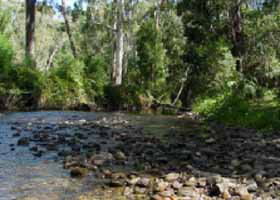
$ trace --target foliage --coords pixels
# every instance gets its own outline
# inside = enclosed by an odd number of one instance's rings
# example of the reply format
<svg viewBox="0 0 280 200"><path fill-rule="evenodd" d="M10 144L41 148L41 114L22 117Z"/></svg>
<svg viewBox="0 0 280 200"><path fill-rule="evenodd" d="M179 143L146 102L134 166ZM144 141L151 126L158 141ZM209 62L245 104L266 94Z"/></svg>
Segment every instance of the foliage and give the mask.
<svg viewBox="0 0 280 200"><path fill-rule="evenodd" d="M152 96L159 97L165 90L165 86L166 84L165 79L167 75L167 70L165 56L165 50L162 41L162 37L161 33L157 28L154 19L149 19L143 23L137 35L137 41L136 46L137 44L138 59L137 66L139 70L139 77L142 81L143 89L151 93Z"/></svg>
<svg viewBox="0 0 280 200"><path fill-rule="evenodd" d="M85 75L84 70L85 67L82 61L76 60L69 55L65 54L67 55L62 55L56 60L55 65L50 71L48 77L46 84L47 87L44 88L42 100L48 107L57 108L65 108L69 107L74 106L80 103L85 103L87 100L87 95L86 95L84 79Z"/></svg>

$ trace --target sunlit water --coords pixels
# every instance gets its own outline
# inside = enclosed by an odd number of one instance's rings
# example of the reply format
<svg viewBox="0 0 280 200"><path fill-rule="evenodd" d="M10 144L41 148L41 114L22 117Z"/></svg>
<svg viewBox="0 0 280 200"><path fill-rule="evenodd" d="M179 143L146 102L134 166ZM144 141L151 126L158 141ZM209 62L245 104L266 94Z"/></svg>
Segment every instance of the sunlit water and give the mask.
<svg viewBox="0 0 280 200"><path fill-rule="evenodd" d="M16 146L18 138L13 137L14 130L11 130L11 123L19 122L20 123L41 123L52 124L54 125L68 120L77 121L82 119L91 120L95 120L99 118L112 116L114 114L108 113L94 113L72 112L34 112L30 113L13 113L5 114L0 116L0 200L27 199L51 200L76 199L84 192L88 192L94 188L96 182L91 178L81 179L70 179L68 171L64 170L60 161L55 161L56 155L50 153L40 158L34 157L27 147L20 147ZM131 119L134 124L145 126L150 131L154 130L155 131L163 130L165 126L176 129L170 123L170 119L163 117L127 115L120 114L122 116ZM11 151L11 145L15 144L15 150ZM103 199L102 197L95 199Z"/></svg>

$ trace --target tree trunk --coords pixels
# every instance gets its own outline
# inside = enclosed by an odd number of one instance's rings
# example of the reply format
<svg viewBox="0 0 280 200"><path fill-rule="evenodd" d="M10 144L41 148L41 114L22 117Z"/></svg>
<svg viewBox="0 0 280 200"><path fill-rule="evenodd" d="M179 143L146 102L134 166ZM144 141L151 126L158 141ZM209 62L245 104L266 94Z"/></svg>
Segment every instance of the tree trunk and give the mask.
<svg viewBox="0 0 280 200"><path fill-rule="evenodd" d="M34 59L35 49L34 50L35 42L35 23L36 5L36 0L26 0L26 51L26 56L27 58L32 60Z"/></svg>
<svg viewBox="0 0 280 200"><path fill-rule="evenodd" d="M123 65L124 55L124 31L123 27L124 13L124 0L115 0L116 5L117 15L115 25L114 25L116 29L115 34L116 38L115 42L114 57L113 63L112 78L113 85L117 86L122 84Z"/></svg>
<svg viewBox="0 0 280 200"><path fill-rule="evenodd" d="M231 38L233 46L231 52L232 50L232 54L236 59L236 70L240 72L242 72L242 59L244 48L244 44L242 30L242 19L241 12L242 0L237 0L235 5L233 7L230 12L231 22Z"/></svg>
<svg viewBox="0 0 280 200"><path fill-rule="evenodd" d="M65 0L61 0L61 11L64 19L66 31L67 34L69 39L70 45L72 52L72 53L75 58L77 57L77 53L76 49L72 35L72 33L70 27L69 21L67 17L66 9Z"/></svg>

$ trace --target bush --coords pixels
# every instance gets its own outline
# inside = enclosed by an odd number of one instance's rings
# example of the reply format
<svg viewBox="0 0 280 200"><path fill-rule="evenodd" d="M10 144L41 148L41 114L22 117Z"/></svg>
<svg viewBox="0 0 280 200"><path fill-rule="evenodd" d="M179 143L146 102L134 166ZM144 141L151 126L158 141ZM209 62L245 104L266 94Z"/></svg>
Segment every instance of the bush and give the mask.
<svg viewBox="0 0 280 200"><path fill-rule="evenodd" d="M80 104L87 102L87 95L85 89L85 79L84 67L85 69L84 63L71 57L70 55L63 55L55 62L55 66L50 70L46 82L46 86L44 89L42 98L41 105L45 105L46 107L53 108L58 108L62 109L74 107Z"/></svg>
<svg viewBox="0 0 280 200"><path fill-rule="evenodd" d="M251 100L243 96L238 95L237 93L232 92L230 93L225 93L220 95L209 97L200 97L193 106L194 111L205 116L207 120L213 120L224 123L232 125L239 125L244 127L261 129L264 130L280 129L280 113L279 104L277 100L271 100L271 98L264 96L263 98L256 101Z"/></svg>
<svg viewBox="0 0 280 200"><path fill-rule="evenodd" d="M4 35L0 34L0 69L3 76L3 72L7 72L11 67L12 65L13 51L12 46L10 42Z"/></svg>

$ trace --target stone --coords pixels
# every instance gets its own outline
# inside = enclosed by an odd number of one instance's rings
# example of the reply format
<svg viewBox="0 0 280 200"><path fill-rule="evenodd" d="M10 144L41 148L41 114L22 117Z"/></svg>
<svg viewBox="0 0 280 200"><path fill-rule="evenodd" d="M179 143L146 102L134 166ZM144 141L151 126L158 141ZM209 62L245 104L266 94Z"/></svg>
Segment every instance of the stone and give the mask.
<svg viewBox="0 0 280 200"><path fill-rule="evenodd" d="M114 158L117 160L126 160L127 158L125 154L121 151L117 151L114 155Z"/></svg>
<svg viewBox="0 0 280 200"><path fill-rule="evenodd" d="M195 192L193 188L189 187L183 187L178 190L178 195L180 196L193 197Z"/></svg>
<svg viewBox="0 0 280 200"><path fill-rule="evenodd" d="M154 200L164 200L164 198L158 194L154 195L153 195L151 199Z"/></svg>
<svg viewBox="0 0 280 200"><path fill-rule="evenodd" d="M252 166L248 164L245 164L240 166L242 171L249 172L251 172L253 170Z"/></svg>
<svg viewBox="0 0 280 200"><path fill-rule="evenodd" d="M217 141L213 138L208 138L210 139L205 140L205 143L210 144L212 144L216 142Z"/></svg>
<svg viewBox="0 0 280 200"><path fill-rule="evenodd" d="M79 178L83 177L87 175L88 171L86 168L76 167L74 169L73 167L70 171L70 174L72 178Z"/></svg>
<svg viewBox="0 0 280 200"><path fill-rule="evenodd" d="M140 179L140 177L133 177L127 180L127 181L129 185L135 185Z"/></svg>
<svg viewBox="0 0 280 200"><path fill-rule="evenodd" d="M231 165L235 168L239 166L241 165L239 164L241 164L239 160L235 159L231 161Z"/></svg>
<svg viewBox="0 0 280 200"><path fill-rule="evenodd" d="M161 195L163 197L172 197L174 195L174 191L172 189L168 189L170 190L163 191L158 194Z"/></svg>
<svg viewBox="0 0 280 200"><path fill-rule="evenodd" d="M130 196L133 192L133 188L129 187L125 187L123 193L124 196Z"/></svg>
<svg viewBox="0 0 280 200"><path fill-rule="evenodd" d="M154 187L155 191L157 191L161 192L165 190L166 190L166 189L169 185L169 183L162 180L158 180L155 185L155 189Z"/></svg>
<svg viewBox="0 0 280 200"><path fill-rule="evenodd" d="M247 188L248 192L256 192L258 188L258 187L257 183L253 180L252 180L248 183L247 184Z"/></svg>
<svg viewBox="0 0 280 200"><path fill-rule="evenodd" d="M117 180L110 180L108 184L110 187L121 187L125 184L123 180L124 179L121 179Z"/></svg>
<svg viewBox="0 0 280 200"><path fill-rule="evenodd" d="M240 199L243 200L253 200L253 195L249 193L247 188L244 186L240 186L236 188L235 189L235 193L240 196Z"/></svg>
<svg viewBox="0 0 280 200"><path fill-rule="evenodd" d="M183 185L183 184L177 181L175 181L172 183L172 187L175 189L180 189Z"/></svg>
<svg viewBox="0 0 280 200"><path fill-rule="evenodd" d="M169 182L172 182L176 180L180 177L180 174L176 173L170 173L165 176L165 180Z"/></svg>
<svg viewBox="0 0 280 200"><path fill-rule="evenodd" d="M190 177L185 183L184 185L187 186L191 186L189 187L196 186L197 185L197 181L195 177Z"/></svg>
<svg viewBox="0 0 280 200"><path fill-rule="evenodd" d="M145 194L147 190L146 188L142 187L135 187L134 189L134 193L139 194Z"/></svg>
<svg viewBox="0 0 280 200"><path fill-rule="evenodd" d="M38 151L38 147L36 146L34 146L30 148L30 152L31 151L37 152Z"/></svg>
<svg viewBox="0 0 280 200"><path fill-rule="evenodd" d="M148 178L142 177L144 178L140 178L137 183L136 185L142 187L148 187L150 184L151 180Z"/></svg>
<svg viewBox="0 0 280 200"><path fill-rule="evenodd" d="M24 138L20 138L17 143L18 146L28 146L30 142L29 138L27 137L22 137Z"/></svg>

